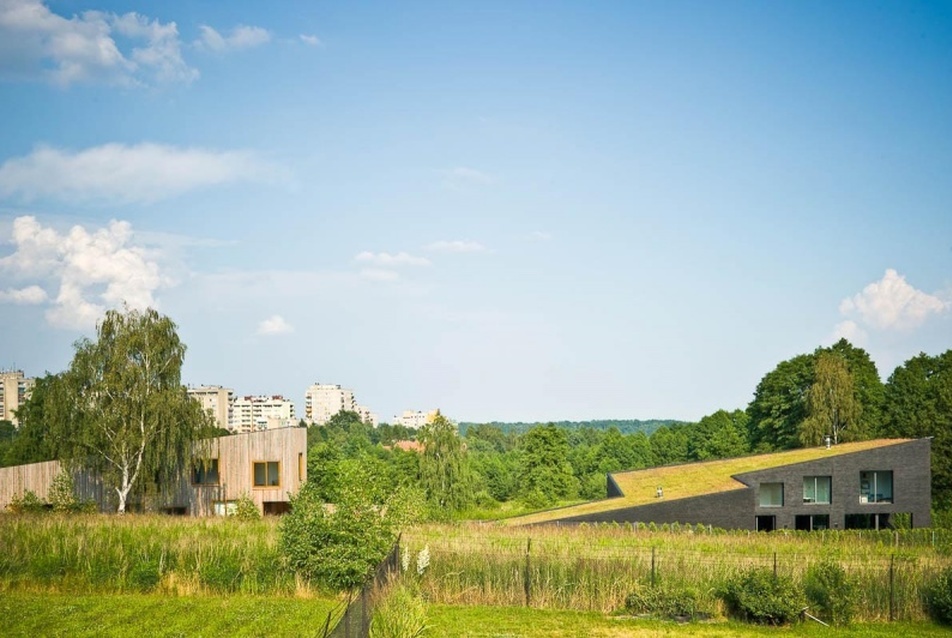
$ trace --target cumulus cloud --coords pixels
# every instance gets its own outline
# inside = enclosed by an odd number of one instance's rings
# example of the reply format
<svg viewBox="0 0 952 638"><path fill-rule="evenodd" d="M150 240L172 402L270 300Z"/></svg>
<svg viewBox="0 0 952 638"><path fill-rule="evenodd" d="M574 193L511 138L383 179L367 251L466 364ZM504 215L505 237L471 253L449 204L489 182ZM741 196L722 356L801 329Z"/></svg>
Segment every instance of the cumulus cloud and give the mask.
<svg viewBox="0 0 952 638"><path fill-rule="evenodd" d="M866 343L868 335L857 323L851 320L844 320L836 325L829 341L833 343L837 342L841 339L845 339L854 345L862 347Z"/></svg>
<svg viewBox="0 0 952 638"><path fill-rule="evenodd" d="M310 46L321 46L322 44L321 40L317 36L313 35L304 34L300 34L299 37L302 42Z"/></svg>
<svg viewBox="0 0 952 638"><path fill-rule="evenodd" d="M223 35L215 29L203 24L200 28L201 33L200 37L195 43L196 47L219 53L256 47L265 44L271 40L270 32L260 27L240 25L233 28L229 35Z"/></svg>
<svg viewBox="0 0 952 638"><path fill-rule="evenodd" d="M386 253L388 252L375 253L368 251L364 251L355 256L355 261L370 263L374 265L383 267L412 266L427 266L431 265L430 260L424 257L419 257L411 255L405 252L401 252L394 254Z"/></svg>
<svg viewBox="0 0 952 638"><path fill-rule="evenodd" d="M451 241L441 240L428 244L426 247L427 250L435 252L448 253L477 253L487 251L486 247L479 243L474 241L455 240Z"/></svg>
<svg viewBox="0 0 952 638"><path fill-rule="evenodd" d="M20 290L21 302L41 303L49 301L50 305L46 313L47 322L56 327L74 329L91 329L107 309L125 305L138 309L156 306L154 292L172 283L161 274L159 264L142 248L131 244L132 228L128 222L112 220L107 227L92 231L78 225L63 234L52 228L45 227L31 215L14 219L11 241L15 248L13 253L0 259L0 270L17 278L39 280L45 287L35 284ZM49 300L46 291L54 289L57 293Z"/></svg>
<svg viewBox="0 0 952 638"><path fill-rule="evenodd" d="M28 155L7 160L0 167L0 198L15 197L27 202L44 198L83 203L89 202L122 204L151 202L175 196L194 189L244 180L273 179L280 172L248 151L216 151L197 148L180 148L156 144L145 143L136 145L108 144L79 151L70 151L41 145Z"/></svg>
<svg viewBox="0 0 952 638"><path fill-rule="evenodd" d="M198 77L198 71L188 66L181 56L181 42L175 22L164 23L133 12L121 15L97 11L87 11L71 17L62 16L51 11L42 0L0 0L0 74L20 79L42 79L63 87L78 83L101 83L130 86L192 81ZM124 51L116 40L117 35L125 46Z"/></svg>
<svg viewBox="0 0 952 638"><path fill-rule="evenodd" d="M950 303L915 288L893 269L888 269L881 280L868 285L857 295L844 299L841 303L839 309L844 316L855 316L866 325L880 330L909 330L921 325L932 315L942 314L950 309Z"/></svg>
<svg viewBox="0 0 952 638"><path fill-rule="evenodd" d="M47 301L48 295L44 289L36 285L32 285L25 288L17 289L0 290L0 302L14 303L20 305L35 305Z"/></svg>
<svg viewBox="0 0 952 638"><path fill-rule="evenodd" d="M272 336L292 333L294 330L293 326L286 321L281 315L273 315L272 316L260 322L257 329L257 334L264 336Z"/></svg>

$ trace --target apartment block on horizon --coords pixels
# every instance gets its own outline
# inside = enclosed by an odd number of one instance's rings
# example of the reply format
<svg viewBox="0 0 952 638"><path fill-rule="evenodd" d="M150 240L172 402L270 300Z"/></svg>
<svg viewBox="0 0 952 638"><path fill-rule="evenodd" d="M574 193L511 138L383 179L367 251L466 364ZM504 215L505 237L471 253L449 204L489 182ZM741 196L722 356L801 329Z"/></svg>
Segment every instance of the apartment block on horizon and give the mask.
<svg viewBox="0 0 952 638"><path fill-rule="evenodd" d="M439 408L428 412L408 410L404 411L402 415L394 415L392 425L402 425L409 428L418 429L434 421L436 417L440 415Z"/></svg>
<svg viewBox="0 0 952 638"><path fill-rule="evenodd" d="M309 424L325 425L333 416L342 411L350 411L357 412L358 407L353 391L334 384L325 384L315 383L308 388L305 394L305 419Z"/></svg>
<svg viewBox="0 0 952 638"><path fill-rule="evenodd" d="M280 395L264 395L250 396L239 397L235 399L232 405L232 417L229 429L236 433L244 433L296 426L297 422L293 403Z"/></svg>
<svg viewBox="0 0 952 638"><path fill-rule="evenodd" d="M20 408L22 404L28 400L35 382L35 378L27 378L22 370L6 370L0 372L0 420L9 420L15 425L19 424L15 411Z"/></svg>
<svg viewBox="0 0 952 638"><path fill-rule="evenodd" d="M205 386L187 387L188 394L198 400L202 406L212 417L219 428L230 429L233 418L233 404L236 396L233 389L220 386L209 385Z"/></svg>
<svg viewBox="0 0 952 638"><path fill-rule="evenodd" d="M357 405L355 410L360 417L361 421L376 428L378 425L378 418L377 414L372 412L367 406Z"/></svg>

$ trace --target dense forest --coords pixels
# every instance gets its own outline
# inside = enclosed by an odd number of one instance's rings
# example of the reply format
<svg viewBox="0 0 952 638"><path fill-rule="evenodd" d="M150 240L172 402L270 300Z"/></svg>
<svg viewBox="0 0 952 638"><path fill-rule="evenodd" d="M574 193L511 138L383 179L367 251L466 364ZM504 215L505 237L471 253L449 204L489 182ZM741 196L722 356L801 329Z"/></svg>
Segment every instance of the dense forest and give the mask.
<svg viewBox="0 0 952 638"><path fill-rule="evenodd" d="M373 486L381 494L398 485L419 490L431 518L447 518L497 508L506 503L535 509L573 500L605 497L607 472L729 457L822 444L828 436L835 443L883 437L933 437L933 501L937 510L948 510L952 501L952 349L938 356L919 354L895 369L884 383L867 352L843 340L831 346L785 360L764 375L745 409L718 410L694 422L621 420L538 424L520 423L464 423L457 426L443 416L418 431L387 424L374 428L361 422L356 413L340 412L325 426L310 426L308 440L309 480L327 502L335 502L354 480ZM0 463L8 465L52 459L52 443L44 427L43 411L49 407L50 378L38 379L33 395L19 413L20 428L0 422ZM395 443L412 440L419 442L418 450L404 450Z"/></svg>

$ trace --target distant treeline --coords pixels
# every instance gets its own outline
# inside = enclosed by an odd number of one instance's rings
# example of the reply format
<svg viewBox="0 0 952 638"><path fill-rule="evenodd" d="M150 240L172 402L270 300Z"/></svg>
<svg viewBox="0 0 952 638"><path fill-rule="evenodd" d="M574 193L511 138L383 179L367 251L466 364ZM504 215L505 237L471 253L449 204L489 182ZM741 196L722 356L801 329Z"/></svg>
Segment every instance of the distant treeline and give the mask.
<svg viewBox="0 0 952 638"><path fill-rule="evenodd" d="M527 432L534 427L552 424L560 428L571 430L587 429L602 430L616 429L623 434L632 434L640 432L649 436L662 426L670 427L682 423L681 421L666 419L639 420L635 419L603 419L599 420L579 421L530 422L501 422L495 421L484 424L496 427L505 433L520 434ZM481 424L472 422L460 422L458 426L461 435L465 436L468 429Z"/></svg>

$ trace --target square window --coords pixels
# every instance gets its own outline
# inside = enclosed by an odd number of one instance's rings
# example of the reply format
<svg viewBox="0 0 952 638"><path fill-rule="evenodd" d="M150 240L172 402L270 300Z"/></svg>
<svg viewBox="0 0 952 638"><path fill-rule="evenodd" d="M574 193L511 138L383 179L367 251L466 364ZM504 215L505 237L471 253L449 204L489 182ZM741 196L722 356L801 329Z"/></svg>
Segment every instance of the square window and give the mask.
<svg viewBox="0 0 952 638"><path fill-rule="evenodd" d="M195 462L192 469L192 483L195 485L219 485L219 459L202 459Z"/></svg>
<svg viewBox="0 0 952 638"><path fill-rule="evenodd" d="M830 504L831 500L831 477L827 476L808 476L803 478L803 502L815 504Z"/></svg>
<svg viewBox="0 0 952 638"><path fill-rule="evenodd" d="M272 462L257 462L253 463L253 486L257 488L266 487L276 487L280 485L280 465L278 461Z"/></svg>
<svg viewBox="0 0 952 638"><path fill-rule="evenodd" d="M759 487L759 507L783 507L783 483L762 483Z"/></svg>
<svg viewBox="0 0 952 638"><path fill-rule="evenodd" d="M862 471L860 474L860 503L893 503L893 471Z"/></svg>

